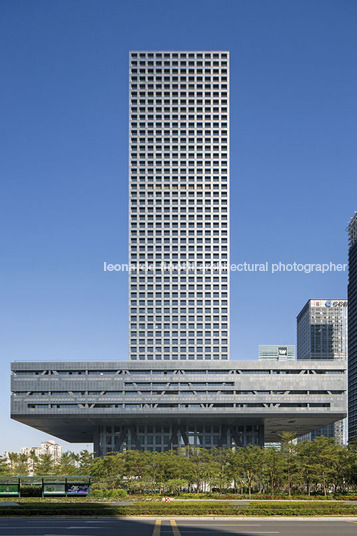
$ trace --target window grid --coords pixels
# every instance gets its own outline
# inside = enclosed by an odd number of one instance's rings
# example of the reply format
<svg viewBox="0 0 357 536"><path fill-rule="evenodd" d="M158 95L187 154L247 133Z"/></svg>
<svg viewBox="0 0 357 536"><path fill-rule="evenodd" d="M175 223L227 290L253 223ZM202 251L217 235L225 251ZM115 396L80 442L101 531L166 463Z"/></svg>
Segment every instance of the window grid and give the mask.
<svg viewBox="0 0 357 536"><path fill-rule="evenodd" d="M192 263L229 263L229 81L228 67L229 57L228 52L151 52L135 51L130 53L130 146L129 257L131 265L148 263L154 265ZM229 273L225 270L215 273L153 272L131 273L129 289L130 359L148 359L229 359Z"/></svg>

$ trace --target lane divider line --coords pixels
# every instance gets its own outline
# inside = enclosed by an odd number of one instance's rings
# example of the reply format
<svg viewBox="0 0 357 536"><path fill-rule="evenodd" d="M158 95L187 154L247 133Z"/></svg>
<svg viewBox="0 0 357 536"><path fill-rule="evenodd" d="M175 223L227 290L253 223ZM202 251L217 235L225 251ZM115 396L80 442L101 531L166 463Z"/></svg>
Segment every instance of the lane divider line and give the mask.
<svg viewBox="0 0 357 536"><path fill-rule="evenodd" d="M160 536L161 528L161 520L156 520L152 536Z"/></svg>
<svg viewBox="0 0 357 536"><path fill-rule="evenodd" d="M170 520L171 525L173 534L175 536L181 536L180 532L178 528L175 520Z"/></svg>

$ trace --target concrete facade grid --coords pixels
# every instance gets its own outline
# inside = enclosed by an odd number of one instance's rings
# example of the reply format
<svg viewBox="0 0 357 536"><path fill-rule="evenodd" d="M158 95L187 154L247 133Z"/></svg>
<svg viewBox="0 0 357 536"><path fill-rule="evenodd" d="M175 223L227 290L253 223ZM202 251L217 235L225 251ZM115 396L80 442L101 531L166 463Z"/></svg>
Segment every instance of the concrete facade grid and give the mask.
<svg viewBox="0 0 357 536"><path fill-rule="evenodd" d="M161 426L159 449L190 444L212 446L217 442L217 431L204 433L197 427L208 426L221 426L219 444L230 446L244 445L248 442L276 441L283 430L291 430L299 435L345 417L346 395L346 365L342 362L271 362L247 361L207 362L144 362L18 362L12 364L12 391L11 414L14 419L71 442L94 442L101 454L115 444L118 450L134 445L147 449L155 446L146 441L141 445L139 426ZM103 433L103 427L121 427L117 432ZM254 426L258 436L238 427Z"/></svg>
<svg viewBox="0 0 357 536"><path fill-rule="evenodd" d="M229 53L225 51L132 51L130 55L130 142L129 258L130 265L145 264L145 268L131 272L129 288L129 315L130 333L129 356L130 360L225 360L229 358L229 271L221 267L229 262ZM162 263L173 266L214 264L222 269L212 271L159 269Z"/></svg>

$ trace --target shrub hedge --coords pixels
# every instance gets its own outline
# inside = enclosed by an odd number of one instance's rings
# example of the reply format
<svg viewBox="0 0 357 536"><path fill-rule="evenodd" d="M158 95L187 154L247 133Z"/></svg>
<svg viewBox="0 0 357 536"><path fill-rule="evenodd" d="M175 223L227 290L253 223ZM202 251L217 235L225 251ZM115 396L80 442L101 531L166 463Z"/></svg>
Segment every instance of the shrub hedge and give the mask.
<svg viewBox="0 0 357 536"><path fill-rule="evenodd" d="M125 506L115 506L103 503L66 503L62 502L54 503L38 503L20 502L19 506L9 507L1 507L0 515L7 516L57 515L100 516L143 516L147 515L154 516L198 516L202 515L231 516L357 516L357 505L323 502L319 503L304 502L288 503L284 502L252 503L244 506L232 504L226 502L216 503L201 502L197 503L181 503L143 502Z"/></svg>
<svg viewBox="0 0 357 536"><path fill-rule="evenodd" d="M95 498L126 498L127 494L126 490L118 489L95 489L91 491L91 496Z"/></svg>

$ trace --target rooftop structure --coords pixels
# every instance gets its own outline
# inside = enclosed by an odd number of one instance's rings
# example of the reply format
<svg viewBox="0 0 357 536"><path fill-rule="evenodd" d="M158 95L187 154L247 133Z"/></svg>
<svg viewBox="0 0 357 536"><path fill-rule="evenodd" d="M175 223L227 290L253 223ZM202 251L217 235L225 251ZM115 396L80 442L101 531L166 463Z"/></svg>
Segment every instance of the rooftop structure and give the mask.
<svg viewBox="0 0 357 536"><path fill-rule="evenodd" d="M259 361L271 360L271 359L279 361L295 361L295 345L259 345Z"/></svg>

